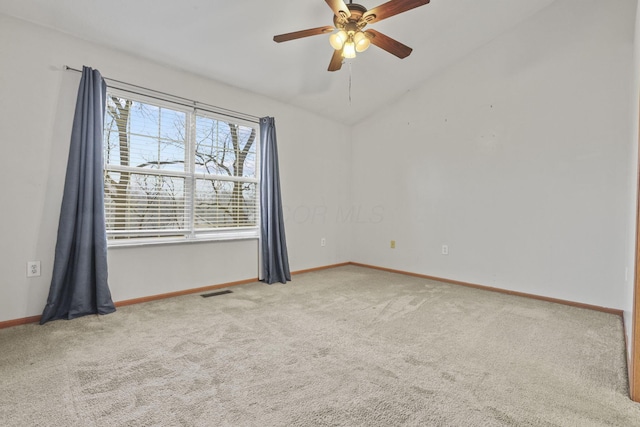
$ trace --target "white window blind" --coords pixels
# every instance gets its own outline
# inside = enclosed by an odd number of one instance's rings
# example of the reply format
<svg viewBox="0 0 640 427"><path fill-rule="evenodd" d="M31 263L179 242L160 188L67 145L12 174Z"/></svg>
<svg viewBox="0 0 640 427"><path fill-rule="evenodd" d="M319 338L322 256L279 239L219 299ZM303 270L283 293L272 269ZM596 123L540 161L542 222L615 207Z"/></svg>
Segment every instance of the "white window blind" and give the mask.
<svg viewBox="0 0 640 427"><path fill-rule="evenodd" d="M110 244L150 243L155 242L250 237L258 237L258 176L258 125L217 115L213 113L157 101L108 90L104 137L104 171L106 226Z"/></svg>

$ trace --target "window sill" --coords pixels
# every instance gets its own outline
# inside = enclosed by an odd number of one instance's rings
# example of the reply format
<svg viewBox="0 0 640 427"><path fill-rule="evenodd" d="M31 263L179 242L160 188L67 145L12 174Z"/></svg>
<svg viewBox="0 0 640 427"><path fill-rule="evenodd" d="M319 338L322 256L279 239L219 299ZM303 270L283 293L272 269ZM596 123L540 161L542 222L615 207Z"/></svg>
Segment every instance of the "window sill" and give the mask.
<svg viewBox="0 0 640 427"><path fill-rule="evenodd" d="M158 245L167 245L184 244L203 243L221 241L254 240L259 239L259 230L248 230L242 231L235 230L226 232L217 232L214 234L204 234L191 237L168 237L128 239L116 240L108 240L107 249L129 247L134 247Z"/></svg>

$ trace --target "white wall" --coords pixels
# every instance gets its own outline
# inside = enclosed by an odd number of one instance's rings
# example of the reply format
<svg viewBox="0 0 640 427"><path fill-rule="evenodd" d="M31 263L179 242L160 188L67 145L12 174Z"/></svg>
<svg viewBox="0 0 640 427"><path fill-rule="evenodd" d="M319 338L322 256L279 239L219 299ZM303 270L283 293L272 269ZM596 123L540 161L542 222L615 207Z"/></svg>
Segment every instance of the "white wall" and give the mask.
<svg viewBox="0 0 640 427"><path fill-rule="evenodd" d="M286 222L291 268L297 270L349 261L349 225L316 215L315 219L299 216L308 207L319 207L317 212L334 212L349 204L349 130L342 125L259 96L175 69L152 63L8 17L0 14L0 120L3 154L0 158L0 181L7 183L0 191L5 208L0 223L0 321L16 319L40 314L47 300L72 119L80 74L62 70L63 65L79 68L84 65L99 69L104 76L136 84L258 116L274 116L277 124L283 199L288 212L297 212L297 218L289 214ZM110 285L113 297L117 301L257 277L257 241L251 240L132 248L109 249ZM30 260L42 260L42 277L26 279L26 262ZM320 237L327 238L327 247L320 248ZM256 79L261 78L257 66Z"/></svg>
<svg viewBox="0 0 640 427"><path fill-rule="evenodd" d="M634 208L635 170L632 159L637 138L630 106L638 98L634 80L633 48L636 1L560 0L406 95L397 103L353 128L353 201L367 210L377 209L384 212L382 221L365 220L354 225L352 249L354 261L462 281L629 311L634 232L629 220ZM449 256L440 255L442 244L449 245ZM389 240L396 239L397 249L390 249Z"/></svg>

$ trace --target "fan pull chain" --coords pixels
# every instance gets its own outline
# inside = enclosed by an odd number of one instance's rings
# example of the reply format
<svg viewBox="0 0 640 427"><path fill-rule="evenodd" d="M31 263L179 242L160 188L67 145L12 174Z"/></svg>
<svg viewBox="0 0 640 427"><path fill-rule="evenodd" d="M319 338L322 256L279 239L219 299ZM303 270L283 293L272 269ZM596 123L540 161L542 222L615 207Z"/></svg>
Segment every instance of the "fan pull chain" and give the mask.
<svg viewBox="0 0 640 427"><path fill-rule="evenodd" d="M348 94L349 100L349 104L351 107L351 103L352 99L351 97L352 79L352 67L351 62L348 62L349 72Z"/></svg>

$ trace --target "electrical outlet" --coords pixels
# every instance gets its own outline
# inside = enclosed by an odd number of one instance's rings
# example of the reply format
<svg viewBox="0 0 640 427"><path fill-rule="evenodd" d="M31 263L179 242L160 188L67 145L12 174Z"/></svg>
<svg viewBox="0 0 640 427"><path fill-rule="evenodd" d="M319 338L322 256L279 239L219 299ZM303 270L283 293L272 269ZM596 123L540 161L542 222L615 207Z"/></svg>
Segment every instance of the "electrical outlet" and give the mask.
<svg viewBox="0 0 640 427"><path fill-rule="evenodd" d="M449 250L448 245L442 245L442 247L441 251L442 255L447 255L449 254Z"/></svg>
<svg viewBox="0 0 640 427"><path fill-rule="evenodd" d="M391 240L390 243L390 248L395 249L396 247L396 242L395 240Z"/></svg>
<svg viewBox="0 0 640 427"><path fill-rule="evenodd" d="M27 277L37 277L41 275L41 265L40 261L30 261L28 262L27 263Z"/></svg>
<svg viewBox="0 0 640 427"><path fill-rule="evenodd" d="M323 236L323 238L321 238L321 242L320 243L321 247L327 246L326 245L326 240Z"/></svg>

